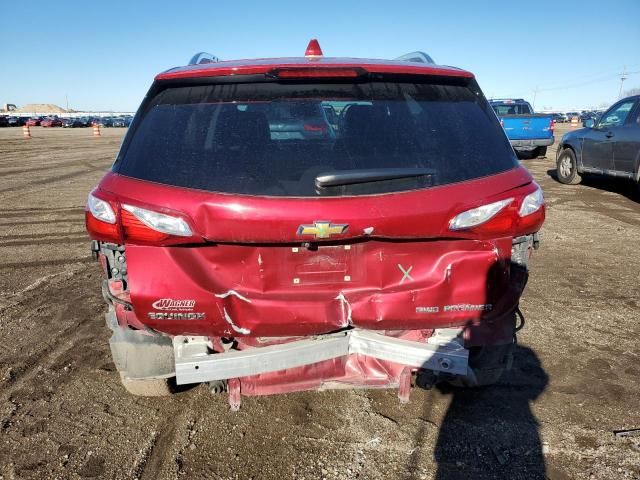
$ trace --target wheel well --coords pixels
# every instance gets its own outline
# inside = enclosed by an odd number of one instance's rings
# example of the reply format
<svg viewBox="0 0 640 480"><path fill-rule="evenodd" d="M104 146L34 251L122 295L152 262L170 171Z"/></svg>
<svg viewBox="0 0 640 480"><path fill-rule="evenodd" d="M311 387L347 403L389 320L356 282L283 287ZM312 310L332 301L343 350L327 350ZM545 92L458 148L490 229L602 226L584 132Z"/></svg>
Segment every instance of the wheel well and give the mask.
<svg viewBox="0 0 640 480"><path fill-rule="evenodd" d="M561 145L559 150L561 150L568 149L573 151L574 155L576 154L575 149L569 144L563 144Z"/></svg>

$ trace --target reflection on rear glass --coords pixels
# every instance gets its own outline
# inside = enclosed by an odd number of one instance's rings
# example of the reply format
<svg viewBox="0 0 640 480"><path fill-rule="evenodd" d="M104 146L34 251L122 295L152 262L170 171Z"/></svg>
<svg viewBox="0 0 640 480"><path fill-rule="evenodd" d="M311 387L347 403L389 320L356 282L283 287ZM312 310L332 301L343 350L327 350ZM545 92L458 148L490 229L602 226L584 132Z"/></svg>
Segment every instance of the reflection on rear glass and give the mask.
<svg viewBox="0 0 640 480"><path fill-rule="evenodd" d="M114 168L123 175L166 184L220 192L255 195L294 196L351 195L382 193L428 187L481 177L513 168L516 164L512 151L490 107L468 87L419 83L372 82L355 84L290 84L264 83L229 85L207 85L166 89L147 104L137 120ZM344 185L318 190L314 179L319 175L347 170L422 168L433 170L433 175L375 181L353 185Z"/></svg>

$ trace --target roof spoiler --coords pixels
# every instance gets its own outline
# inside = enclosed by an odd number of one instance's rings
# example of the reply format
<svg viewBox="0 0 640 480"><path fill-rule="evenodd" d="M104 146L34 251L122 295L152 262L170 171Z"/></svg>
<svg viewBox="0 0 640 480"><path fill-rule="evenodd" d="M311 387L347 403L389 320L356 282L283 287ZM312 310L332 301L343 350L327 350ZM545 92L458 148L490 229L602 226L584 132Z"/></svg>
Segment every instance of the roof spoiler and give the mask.
<svg viewBox="0 0 640 480"><path fill-rule="evenodd" d="M427 54L423 52L419 51L408 53L398 57L395 60L410 62L425 63L431 64L435 64L434 60Z"/></svg>
<svg viewBox="0 0 640 480"><path fill-rule="evenodd" d="M216 63L220 61L220 59L213 55L206 52L197 52L191 59L187 65L195 65L212 63Z"/></svg>

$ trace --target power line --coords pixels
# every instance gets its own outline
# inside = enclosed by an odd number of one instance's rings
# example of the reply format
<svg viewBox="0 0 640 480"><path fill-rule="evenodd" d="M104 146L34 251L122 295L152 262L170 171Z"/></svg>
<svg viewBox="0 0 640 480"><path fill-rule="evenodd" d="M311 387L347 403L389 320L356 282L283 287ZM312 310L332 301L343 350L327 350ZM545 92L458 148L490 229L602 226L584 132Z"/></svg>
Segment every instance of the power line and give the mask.
<svg viewBox="0 0 640 480"><path fill-rule="evenodd" d="M621 73L616 73L603 75L599 75L590 79L575 83L567 84L560 86L541 88L537 86L531 91L533 94L533 106L535 109L535 104L539 93L543 92L556 91L570 89L597 83L608 81L619 78L621 83L618 97L620 97L622 93L623 82L629 78L632 75L640 74L640 70L630 71L626 71L626 65ZM510 95L512 96L499 95L505 98L517 97L520 95ZM632 66L636 66L640 64L635 64ZM489 98L493 98L492 94Z"/></svg>
<svg viewBox="0 0 640 480"><path fill-rule="evenodd" d="M574 88L591 84L603 82L617 78L618 78L622 75L619 72L614 74L610 74L594 79L586 81L576 83L568 84L562 86L546 88L538 88L537 91L540 92L563 90ZM640 73L640 71L636 71L626 72L626 71L622 73L625 75L625 79L627 79L629 75L634 75Z"/></svg>

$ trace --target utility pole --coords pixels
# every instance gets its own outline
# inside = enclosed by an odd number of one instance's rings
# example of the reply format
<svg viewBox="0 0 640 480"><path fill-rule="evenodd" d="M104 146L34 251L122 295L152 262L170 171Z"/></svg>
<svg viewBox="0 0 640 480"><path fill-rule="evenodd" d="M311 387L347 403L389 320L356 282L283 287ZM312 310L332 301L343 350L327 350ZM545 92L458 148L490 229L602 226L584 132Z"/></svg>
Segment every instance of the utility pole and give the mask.
<svg viewBox="0 0 640 480"><path fill-rule="evenodd" d="M68 112L69 108L68 99L68 94L65 94L66 105L66 109Z"/></svg>
<svg viewBox="0 0 640 480"><path fill-rule="evenodd" d="M626 65L623 69L623 71L620 75L620 87L619 92L618 99L621 98L622 95L623 83L628 77L626 73Z"/></svg>
<svg viewBox="0 0 640 480"><path fill-rule="evenodd" d="M534 95L533 99L532 106L535 112L535 106L537 94L539 90L539 88L537 85L533 91Z"/></svg>

